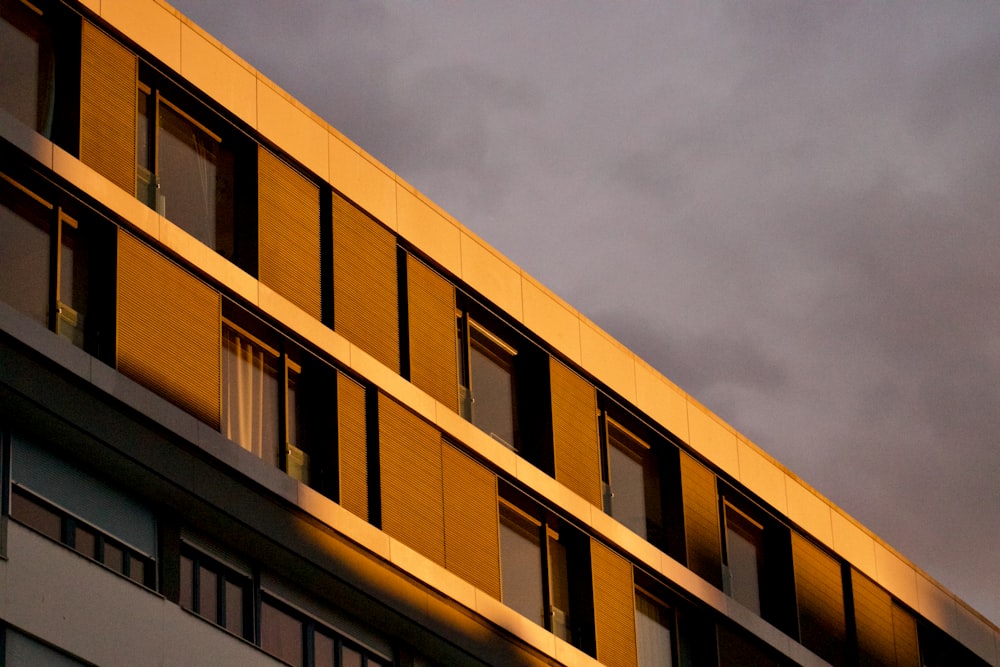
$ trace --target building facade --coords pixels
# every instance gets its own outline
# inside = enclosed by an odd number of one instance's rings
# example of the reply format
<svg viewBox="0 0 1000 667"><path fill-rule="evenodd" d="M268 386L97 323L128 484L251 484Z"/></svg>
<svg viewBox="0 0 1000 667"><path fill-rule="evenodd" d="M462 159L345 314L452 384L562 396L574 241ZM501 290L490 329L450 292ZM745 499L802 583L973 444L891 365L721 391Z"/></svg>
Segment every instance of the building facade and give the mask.
<svg viewBox="0 0 1000 667"><path fill-rule="evenodd" d="M179 13L161 0L0 0L0 635L4 665L675 665L1000 666L999 630L839 509Z"/></svg>

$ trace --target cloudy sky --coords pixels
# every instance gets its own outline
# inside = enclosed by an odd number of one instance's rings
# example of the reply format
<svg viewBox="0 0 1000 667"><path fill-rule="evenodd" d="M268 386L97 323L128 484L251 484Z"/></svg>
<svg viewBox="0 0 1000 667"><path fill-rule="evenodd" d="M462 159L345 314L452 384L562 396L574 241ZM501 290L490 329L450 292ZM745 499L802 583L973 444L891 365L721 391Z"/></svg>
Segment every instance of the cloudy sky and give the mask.
<svg viewBox="0 0 1000 667"><path fill-rule="evenodd" d="M1000 4L993 0L841 2L483 2L296 2L176 0L175 5L283 87L995 622L1000 621L1000 31Z"/></svg>

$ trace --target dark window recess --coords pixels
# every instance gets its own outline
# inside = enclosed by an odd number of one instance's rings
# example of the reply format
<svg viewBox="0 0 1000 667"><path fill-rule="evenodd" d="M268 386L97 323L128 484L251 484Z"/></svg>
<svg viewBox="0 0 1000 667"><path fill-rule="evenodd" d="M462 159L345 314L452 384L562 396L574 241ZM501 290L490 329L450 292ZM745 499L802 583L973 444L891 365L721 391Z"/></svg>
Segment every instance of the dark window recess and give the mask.
<svg viewBox="0 0 1000 667"><path fill-rule="evenodd" d="M466 314L458 320L460 349L462 355L460 393L461 415L509 448L518 450L515 369L517 350L471 319Z"/></svg>
<svg viewBox="0 0 1000 667"><path fill-rule="evenodd" d="M238 181L252 183L254 179L245 177L256 164L253 155L245 155L238 134L195 102L152 73L141 69L137 98L136 147L136 197L147 205L225 257L256 273L256 253L254 232L238 230L235 221L250 212L239 210L234 191Z"/></svg>
<svg viewBox="0 0 1000 667"><path fill-rule="evenodd" d="M45 199L8 175L0 173L0 266L4 267L6 280L0 282L0 299L44 326L68 339L75 345L101 357L99 309L91 305L92 283L107 281L97 266L110 264L100 259L98 252L109 252L112 245L107 238L98 235L101 230L111 230L110 225L103 226L91 218L81 219L71 215L62 207Z"/></svg>
<svg viewBox="0 0 1000 667"><path fill-rule="evenodd" d="M635 622L638 663L638 667L670 667L673 663L674 622L672 609L664 603L642 590L635 590Z"/></svg>
<svg viewBox="0 0 1000 667"><path fill-rule="evenodd" d="M723 589L742 605L755 612L793 637L798 636L795 614L795 588L792 573L792 555L790 532L788 528L753 502L722 484L720 501L723 554Z"/></svg>
<svg viewBox="0 0 1000 667"><path fill-rule="evenodd" d="M390 664L370 652L346 639L333 630L265 595L261 602L261 648L286 663L299 667L306 665L317 667L379 667Z"/></svg>
<svg viewBox="0 0 1000 667"><path fill-rule="evenodd" d="M179 603L182 608L187 609L234 634L248 639L252 639L252 608L251 583L248 577L194 550L185 548L180 555L179 586Z"/></svg>
<svg viewBox="0 0 1000 667"><path fill-rule="evenodd" d="M570 585L579 578L574 555L578 548L572 538L575 534L567 528L561 528L558 521L552 517L539 518L508 502L500 501L500 546L502 602L564 640L579 645L582 638L575 625L582 621L573 612L579 605L574 597L584 587Z"/></svg>
<svg viewBox="0 0 1000 667"><path fill-rule="evenodd" d="M155 569L153 560L92 526L64 512L23 488L13 486L11 496L11 517L19 522L47 537L68 546L86 557L102 564L108 568L131 579L141 585L151 588L155 588Z"/></svg>
<svg viewBox="0 0 1000 667"><path fill-rule="evenodd" d="M55 108L55 93L53 83L55 79L55 60L52 30L46 20L45 14L17 0L1 0L0 5L0 106L19 121L47 137L51 137Z"/></svg>
<svg viewBox="0 0 1000 667"><path fill-rule="evenodd" d="M330 432L336 427L335 412L328 407L335 404L335 371L311 355L304 352L248 314L227 304L226 311L233 319L224 321L222 329L222 409L221 432L227 437L265 461L284 470L291 476L325 493L336 493L336 461L334 454L316 446L322 439L321 434Z"/></svg>

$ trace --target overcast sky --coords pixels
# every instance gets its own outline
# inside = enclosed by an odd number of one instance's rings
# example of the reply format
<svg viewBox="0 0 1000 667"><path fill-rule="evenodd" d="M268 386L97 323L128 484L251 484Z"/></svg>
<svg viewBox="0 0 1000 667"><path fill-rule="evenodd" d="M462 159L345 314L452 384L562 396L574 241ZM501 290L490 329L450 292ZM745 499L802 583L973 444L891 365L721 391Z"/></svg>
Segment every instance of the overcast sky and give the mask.
<svg viewBox="0 0 1000 667"><path fill-rule="evenodd" d="M176 6L325 119L980 611L1000 623L1000 6L995 0L839 2L438 2L295 2L176 0Z"/></svg>

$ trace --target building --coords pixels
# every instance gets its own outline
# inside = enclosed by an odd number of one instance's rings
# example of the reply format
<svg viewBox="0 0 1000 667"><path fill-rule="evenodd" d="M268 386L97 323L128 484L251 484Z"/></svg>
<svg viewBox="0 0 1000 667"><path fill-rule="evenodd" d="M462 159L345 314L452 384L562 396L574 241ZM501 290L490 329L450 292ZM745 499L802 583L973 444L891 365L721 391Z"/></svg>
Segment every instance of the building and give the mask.
<svg viewBox="0 0 1000 667"><path fill-rule="evenodd" d="M5 665L743 665L1000 665L1000 631L360 149L161 0L0 0L0 427L3 477L0 534L0 634Z"/></svg>

